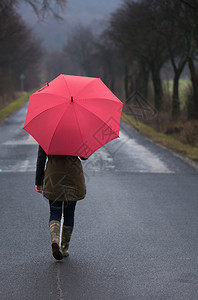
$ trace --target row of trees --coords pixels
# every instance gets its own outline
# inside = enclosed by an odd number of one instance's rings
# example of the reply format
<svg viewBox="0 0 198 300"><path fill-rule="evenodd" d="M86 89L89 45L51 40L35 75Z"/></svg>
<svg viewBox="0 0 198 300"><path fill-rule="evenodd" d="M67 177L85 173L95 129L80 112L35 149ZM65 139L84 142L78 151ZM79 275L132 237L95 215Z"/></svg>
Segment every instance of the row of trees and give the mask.
<svg viewBox="0 0 198 300"><path fill-rule="evenodd" d="M161 77L161 71L163 67L167 62L171 63L174 74L174 79L172 101L172 115L178 115L180 111L179 86L179 79L187 63L190 71L193 88L193 93L191 109L189 113L191 117L198 118L198 74L196 70L196 61L198 46L198 0L177 0L173 1L165 0L142 0L140 1L126 0L121 7L111 16L109 33L113 41L117 44L124 59L126 67L125 78L126 82L125 86L126 98L134 86L128 85L130 76L136 76L133 65L137 65L140 75L134 89L138 89L147 98L149 75L151 73L154 90L154 102L157 110L161 110L163 102L163 91Z"/></svg>
<svg viewBox="0 0 198 300"><path fill-rule="evenodd" d="M46 14L53 13L57 17L59 16L54 6L50 6L50 0L35 1L27 0L1 0L0 3L0 106L3 106L6 102L14 97L14 92L22 89L21 82L25 77L25 89L29 90L39 86L41 80L40 76L42 64L41 62L44 51L42 50L41 42L34 37L31 31L16 12L18 6L21 2L25 2L32 6L33 9L39 18L44 18ZM61 7L67 2L63 0L56 0L56 7Z"/></svg>
<svg viewBox="0 0 198 300"><path fill-rule="evenodd" d="M64 73L76 75L81 75L97 77L101 77L106 84L113 90L115 90L116 82L120 82L116 85L122 85L120 83L124 75L124 67L123 60L118 50L110 39L108 34L105 31L100 34L95 34L91 28L86 26L77 26L68 38L63 48L58 51L54 51L49 54L45 62L48 80L52 79L61 73Z"/></svg>
<svg viewBox="0 0 198 300"><path fill-rule="evenodd" d="M90 27L79 26L68 38L63 48L48 55L45 59L46 80L50 80L61 73L101 77L106 84L114 91L118 85L124 90L125 100L129 99L131 94L136 90L147 99L151 100L149 92L150 82L152 82L155 108L159 111L163 109L164 94L161 76L164 66L168 64L172 66L173 79L172 110L173 117L179 115L180 111L179 86L180 78L184 69L188 67L192 83L192 92L189 108L189 117L198 119L198 74L196 64L198 45L198 0L177 0L173 1L165 0L124 0L122 4L110 17L104 30L99 34L95 34ZM30 4L39 18L44 18L46 14L53 13L55 17L60 17L56 8L60 9L66 5L66 0L59 0L53 1L57 5L52 5L50 0L33 1L29 0L1 0L0 7L0 77L1 81L0 92L1 96L9 91L19 89L20 85L20 75L24 74L26 78L26 89L30 89L39 85L39 77L43 52L39 42L35 38L16 12L16 5L23 1Z"/></svg>
<svg viewBox="0 0 198 300"><path fill-rule="evenodd" d="M168 64L172 66L173 79L172 110L173 117L179 115L180 111L179 84L181 75L185 67L188 67L192 82L193 92L189 108L189 117L194 118L198 118L198 75L196 64L198 45L198 0L176 0L172 1L166 0L125 0L119 9L112 14L105 30L99 35L95 35L90 28L80 27L69 37L65 46L57 55L54 52L52 56L56 58L56 69L53 60L50 58L51 64L48 63L48 74L54 75L58 74L60 70L57 65L61 65L61 71L76 74L83 74L89 76L100 76L108 84L111 89L114 89L116 81L122 80L126 98L127 100L134 91L139 91L144 97L148 99L148 92L149 82L152 81L154 96L154 102L155 108L159 111L163 109L163 104L164 96L161 75L164 66ZM57 60L65 62L61 64ZM54 74L55 69L58 73Z"/></svg>

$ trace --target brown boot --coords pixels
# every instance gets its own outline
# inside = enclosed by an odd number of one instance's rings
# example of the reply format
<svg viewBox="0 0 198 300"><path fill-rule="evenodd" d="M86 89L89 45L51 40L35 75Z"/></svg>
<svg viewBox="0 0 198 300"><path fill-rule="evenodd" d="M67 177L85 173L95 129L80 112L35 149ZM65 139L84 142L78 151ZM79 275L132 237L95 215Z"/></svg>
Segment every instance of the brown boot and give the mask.
<svg viewBox="0 0 198 300"><path fill-rule="evenodd" d="M60 233L60 222L55 220L51 220L53 221L50 221L49 225L51 238L52 252L53 255L56 260L62 260L63 257L61 251L59 247Z"/></svg>
<svg viewBox="0 0 198 300"><path fill-rule="evenodd" d="M61 250L63 257L65 257L69 256L68 247L69 249L69 244L71 237L73 229L73 227L69 226L63 225L62 235Z"/></svg>

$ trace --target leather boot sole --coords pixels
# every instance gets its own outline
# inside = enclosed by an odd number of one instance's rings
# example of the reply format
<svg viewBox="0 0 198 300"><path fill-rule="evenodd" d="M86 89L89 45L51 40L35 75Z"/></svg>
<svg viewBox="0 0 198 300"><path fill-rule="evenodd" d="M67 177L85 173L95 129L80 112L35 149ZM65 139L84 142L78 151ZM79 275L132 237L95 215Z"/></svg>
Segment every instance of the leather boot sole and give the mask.
<svg viewBox="0 0 198 300"><path fill-rule="evenodd" d="M63 258L63 256L59 248L59 245L56 243L52 243L52 251L53 257L57 260L62 260Z"/></svg>

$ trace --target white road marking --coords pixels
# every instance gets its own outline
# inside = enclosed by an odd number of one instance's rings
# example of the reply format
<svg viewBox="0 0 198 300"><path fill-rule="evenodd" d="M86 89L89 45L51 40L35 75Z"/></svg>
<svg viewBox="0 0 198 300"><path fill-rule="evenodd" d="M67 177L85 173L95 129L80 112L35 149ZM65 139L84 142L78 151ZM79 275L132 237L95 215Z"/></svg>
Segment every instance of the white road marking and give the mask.
<svg viewBox="0 0 198 300"><path fill-rule="evenodd" d="M124 145L124 150L122 147L122 151L126 151L128 155L130 155L132 159L136 161L136 163L139 167L139 172L144 173L142 172L161 173L174 173L174 171L170 170L164 162L155 154L145 147L137 143L135 139L131 138L129 138L121 129L120 131L120 141L121 143L121 140Z"/></svg>
<svg viewBox="0 0 198 300"><path fill-rule="evenodd" d="M6 173L9 172L35 172L36 168L35 163L35 159L33 156L33 158L22 160L15 160L17 161L11 160L9 165L6 161L5 167L2 163L0 170L0 172ZM36 145L37 143L29 134L24 138L22 138L17 140L15 139L5 141L7 142L2 143L2 145L10 146L27 145Z"/></svg>
<svg viewBox="0 0 198 300"><path fill-rule="evenodd" d="M18 171L21 172L27 172L29 163L29 160L25 160L21 162L21 165Z"/></svg>
<svg viewBox="0 0 198 300"><path fill-rule="evenodd" d="M38 144L32 136L28 135L26 139L14 140L16 139L10 140L9 140L3 143L3 145L33 145Z"/></svg>
<svg viewBox="0 0 198 300"><path fill-rule="evenodd" d="M84 169L87 174L104 170L111 170L116 169L116 162L114 159L114 154L119 151L121 156L126 155L126 160L123 161L123 165L119 166L118 171L123 171L145 173L175 173L169 169L165 163L161 160L159 156L153 153L145 147L137 143L135 139L129 138L127 134L120 129L120 138L113 141L101 148L92 155L88 160L83 162ZM12 160L10 164L6 164L5 166L1 165L0 172L35 172L36 166L36 158L30 158L22 161L15 160L17 161L15 162ZM3 145L9 146L28 145L35 145L38 143L29 135L27 135L26 138L22 138L18 140L15 139L4 142Z"/></svg>
<svg viewBox="0 0 198 300"><path fill-rule="evenodd" d="M35 161L31 161L28 159L27 159L23 161L18 161L14 164L6 165L5 167L1 166L2 167L1 172L5 173L16 172L35 172L36 168Z"/></svg>

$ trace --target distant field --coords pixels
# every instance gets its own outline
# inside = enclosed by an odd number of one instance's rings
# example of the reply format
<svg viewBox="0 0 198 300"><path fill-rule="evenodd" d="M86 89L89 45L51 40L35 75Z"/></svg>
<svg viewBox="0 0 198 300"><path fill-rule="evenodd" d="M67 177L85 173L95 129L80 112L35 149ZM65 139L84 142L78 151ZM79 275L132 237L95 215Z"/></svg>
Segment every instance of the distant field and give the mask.
<svg viewBox="0 0 198 300"><path fill-rule="evenodd" d="M191 84L191 80L188 78L182 78L184 79L180 79L179 84L179 94L181 106L182 109L185 106L189 89L190 89ZM172 98L173 86L173 80L164 80L163 83L164 92L169 95L169 96L170 102Z"/></svg>

